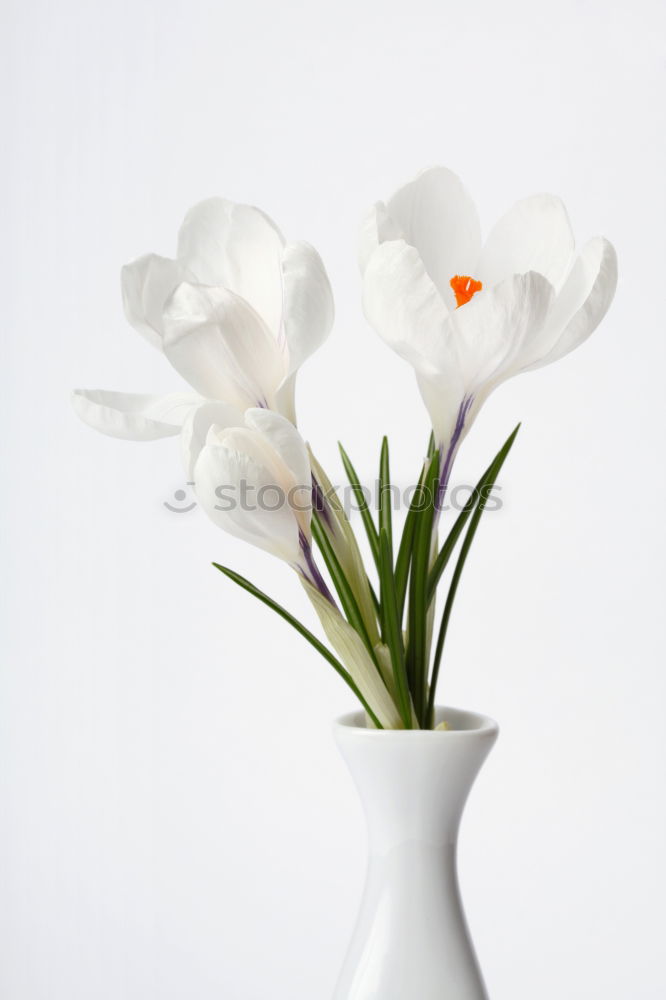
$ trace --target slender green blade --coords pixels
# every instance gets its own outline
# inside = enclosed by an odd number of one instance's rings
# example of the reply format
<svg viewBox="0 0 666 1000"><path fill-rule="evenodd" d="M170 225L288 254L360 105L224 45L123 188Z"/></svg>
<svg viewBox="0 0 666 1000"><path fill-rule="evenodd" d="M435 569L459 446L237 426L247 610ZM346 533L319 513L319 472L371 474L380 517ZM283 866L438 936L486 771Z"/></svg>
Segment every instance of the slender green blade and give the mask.
<svg viewBox="0 0 666 1000"><path fill-rule="evenodd" d="M472 511L475 507L479 496L483 495L487 498L489 490L494 486L496 479L513 444L520 427L519 423L478 482L466 504L460 512L440 550L430 572L428 583L428 604L434 598L437 586L452 553Z"/></svg>
<svg viewBox="0 0 666 1000"><path fill-rule="evenodd" d="M393 572L392 510L392 501L388 439L384 435L381 448L379 478L379 534L386 533L391 566Z"/></svg>
<svg viewBox="0 0 666 1000"><path fill-rule="evenodd" d="M377 618L379 621L381 618L381 607L379 599L373 586L369 582L371 597Z"/></svg>
<svg viewBox="0 0 666 1000"><path fill-rule="evenodd" d="M386 643L389 649L393 674L398 695L400 713L406 729L411 728L411 706L405 661L405 654L394 577L391 563L392 559L387 532L383 527L380 531L380 564L381 606L383 618L383 630Z"/></svg>
<svg viewBox="0 0 666 1000"><path fill-rule="evenodd" d="M341 602L344 611L350 624L359 633L372 657L375 661L375 652L359 607L350 584L341 566L331 542L319 519L319 515L315 510L311 522L313 535L318 545L328 569Z"/></svg>
<svg viewBox="0 0 666 1000"><path fill-rule="evenodd" d="M379 535L368 504L357 474L353 465L341 443L338 443L340 453L345 471L351 486L360 512L376 566L379 567Z"/></svg>
<svg viewBox="0 0 666 1000"><path fill-rule="evenodd" d="M436 492L439 480L439 453L437 452L430 461L424 482L428 502L416 512L409 587L408 622L407 672L412 699L418 720L423 728L425 724L427 695L427 666L426 662L427 648L427 588Z"/></svg>
<svg viewBox="0 0 666 1000"><path fill-rule="evenodd" d="M438 583L448 563L450 557L470 515L475 506L486 477L490 470L490 466L474 489L470 497L456 519L434 562L429 575L427 598L429 605L435 596Z"/></svg>
<svg viewBox="0 0 666 1000"><path fill-rule="evenodd" d="M377 728L383 728L348 672L340 662L320 640L282 606L241 575L230 569L214 562L213 566L242 588L269 607L292 626L299 633L328 661L347 684L359 700Z"/></svg>
<svg viewBox="0 0 666 1000"><path fill-rule="evenodd" d="M395 577L396 591L400 621L402 621L413 545L415 522L415 510L410 506L404 525L395 566Z"/></svg>
<svg viewBox="0 0 666 1000"><path fill-rule="evenodd" d="M395 567L396 588L401 621L403 613L413 545L415 525L418 511L423 504L425 480L430 461L434 453L434 435L431 434L428 446L428 460L424 463L419 478L418 485L412 497L405 521Z"/></svg>
<svg viewBox="0 0 666 1000"><path fill-rule="evenodd" d="M456 563L442 616L433 663L426 719L432 720L436 695L436 690L443 650L452 610L464 566L489 496L489 491L494 485L497 477L511 448L520 427L519 423L489 468L486 481L474 495L475 507Z"/></svg>

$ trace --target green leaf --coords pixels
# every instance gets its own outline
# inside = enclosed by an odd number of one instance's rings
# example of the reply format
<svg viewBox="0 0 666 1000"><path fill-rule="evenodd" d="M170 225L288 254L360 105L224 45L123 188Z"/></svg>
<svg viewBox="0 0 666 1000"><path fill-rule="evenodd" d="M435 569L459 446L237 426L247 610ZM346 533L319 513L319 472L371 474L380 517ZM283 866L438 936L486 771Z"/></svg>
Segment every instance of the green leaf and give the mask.
<svg viewBox="0 0 666 1000"><path fill-rule="evenodd" d="M413 507L410 507L405 520L395 567L395 580L399 617L402 622L411 559L415 524L415 513Z"/></svg>
<svg viewBox="0 0 666 1000"><path fill-rule="evenodd" d="M411 728L411 703L405 661L405 656L400 618L392 566L392 559L388 536L383 527L380 531L380 563L381 605L383 617L383 629L390 654L392 667L401 715L405 728Z"/></svg>
<svg viewBox="0 0 666 1000"><path fill-rule="evenodd" d="M392 511L392 499L390 475L389 452L388 438L384 435L381 448L379 478L379 531L380 539L383 531L386 535L392 573L393 571ZM380 563L381 561L381 540L380 542Z"/></svg>
<svg viewBox="0 0 666 1000"><path fill-rule="evenodd" d="M379 616L376 599L360 551L355 534L342 504L324 470L308 447L313 475L325 500L326 512L319 520L328 537L339 564L349 584L365 624L370 641L374 646L380 639L378 628Z"/></svg>
<svg viewBox="0 0 666 1000"><path fill-rule="evenodd" d="M434 598L438 583L448 563L450 557L470 515L477 503L478 497L483 495L487 498L517 435L520 425L519 423L496 456L490 466L486 469L464 507L460 512L438 554L430 572L428 583L428 603Z"/></svg>
<svg viewBox="0 0 666 1000"><path fill-rule="evenodd" d="M401 622L403 613L413 545L415 525L419 507L423 506L425 479L430 461L424 463L419 478L418 485L412 497L404 525L395 568L396 589ZM431 460L434 453L434 435L431 434L428 449L428 460Z"/></svg>
<svg viewBox="0 0 666 1000"><path fill-rule="evenodd" d="M364 620L350 584L342 568L326 531L317 512L313 511L311 523L313 535L321 551L348 620L351 625L359 634L374 660L374 646L370 639Z"/></svg>
<svg viewBox="0 0 666 1000"><path fill-rule="evenodd" d="M425 727L427 695L427 638L428 632L427 609L427 587L432 539L432 531L436 492L438 487L440 458L438 451L430 461L424 480L427 501L423 508L416 511L409 586L407 672L412 699L420 726Z"/></svg>
<svg viewBox="0 0 666 1000"><path fill-rule="evenodd" d="M360 512L376 566L379 567L379 535L357 474L342 444L338 443L343 465L354 494Z"/></svg>
<svg viewBox="0 0 666 1000"><path fill-rule="evenodd" d="M429 723L433 716L437 684L444 645L453 606L464 566L487 501L492 488L517 435L520 425L518 424L489 468L485 481L474 495L475 508L456 563L442 616L434 658L426 717Z"/></svg>
<svg viewBox="0 0 666 1000"><path fill-rule="evenodd" d="M229 568L213 562L213 566L242 588L251 594L274 611L295 629L328 661L347 684L359 700L377 728L383 728L377 718L348 672L340 662L320 640L284 608L245 578Z"/></svg>
<svg viewBox="0 0 666 1000"><path fill-rule="evenodd" d="M317 613L329 641L338 654L368 704L372 705L375 717L384 729L402 729L403 724L398 707L386 681L381 667L377 669L376 660L372 658L358 633L346 620L336 607L323 597L321 593L303 577L301 582Z"/></svg>

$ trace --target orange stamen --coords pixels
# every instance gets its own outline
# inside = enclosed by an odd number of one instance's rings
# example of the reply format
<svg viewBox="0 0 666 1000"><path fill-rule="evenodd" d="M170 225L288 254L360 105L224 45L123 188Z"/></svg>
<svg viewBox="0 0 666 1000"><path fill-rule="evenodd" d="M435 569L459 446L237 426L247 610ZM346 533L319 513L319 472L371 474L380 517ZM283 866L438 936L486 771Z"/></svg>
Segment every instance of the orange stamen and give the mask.
<svg viewBox="0 0 666 1000"><path fill-rule="evenodd" d="M455 295L457 308L465 304L472 299L475 293L482 289L482 283L468 276L455 275L450 281L450 285Z"/></svg>

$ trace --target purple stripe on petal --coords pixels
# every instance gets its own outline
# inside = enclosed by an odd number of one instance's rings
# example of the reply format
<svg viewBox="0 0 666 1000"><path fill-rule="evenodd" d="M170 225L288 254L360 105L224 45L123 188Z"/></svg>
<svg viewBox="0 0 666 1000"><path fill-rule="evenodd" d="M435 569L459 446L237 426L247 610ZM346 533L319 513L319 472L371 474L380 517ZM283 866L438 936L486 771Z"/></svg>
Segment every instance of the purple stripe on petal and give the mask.
<svg viewBox="0 0 666 1000"><path fill-rule="evenodd" d="M299 541L307 569L307 573L303 574L328 601L335 607L337 607L335 600L331 593L314 560L312 549L308 540L300 529L299 531Z"/></svg>
<svg viewBox="0 0 666 1000"><path fill-rule="evenodd" d="M444 455L438 490L437 505L438 511L442 508L451 473L456 451L465 426L465 422L475 397L471 396L463 399L458 411L456 422L448 447Z"/></svg>

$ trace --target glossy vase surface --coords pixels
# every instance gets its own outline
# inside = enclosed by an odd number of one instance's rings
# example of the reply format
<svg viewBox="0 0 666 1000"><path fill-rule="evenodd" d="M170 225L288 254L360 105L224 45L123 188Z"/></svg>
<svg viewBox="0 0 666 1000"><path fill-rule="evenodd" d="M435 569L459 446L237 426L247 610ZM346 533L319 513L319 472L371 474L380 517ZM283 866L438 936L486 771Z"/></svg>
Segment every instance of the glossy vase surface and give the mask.
<svg viewBox="0 0 666 1000"><path fill-rule="evenodd" d="M333 1000L489 1000L462 909L456 866L458 829L465 802L479 770L498 736L498 724L483 715L451 708L438 708L436 722L447 721L448 731L380 731L366 728L362 711L341 717L334 725L335 738L358 789L367 822L369 855L366 880L357 921Z"/></svg>

